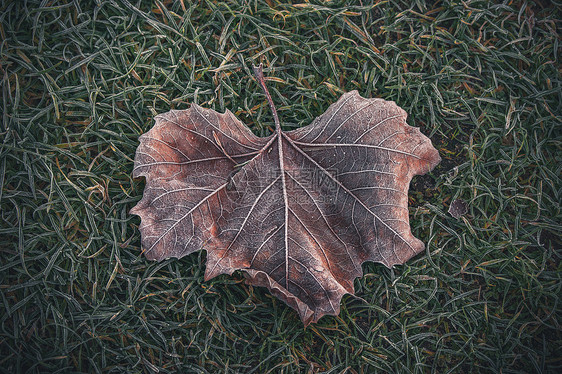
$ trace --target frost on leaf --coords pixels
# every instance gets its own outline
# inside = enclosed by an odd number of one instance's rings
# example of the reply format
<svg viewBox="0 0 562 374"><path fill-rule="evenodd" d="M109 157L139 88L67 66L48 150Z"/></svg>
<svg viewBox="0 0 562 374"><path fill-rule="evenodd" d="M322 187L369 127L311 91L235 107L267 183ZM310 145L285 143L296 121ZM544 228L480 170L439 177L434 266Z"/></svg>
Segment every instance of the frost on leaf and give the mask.
<svg viewBox="0 0 562 374"><path fill-rule="evenodd" d="M207 250L206 281L220 274L231 274L236 270L244 271L250 284L267 287L273 294L297 310L305 326L325 315L338 315L343 294L354 293L353 280L362 275L361 264L365 261L380 262L389 267L403 263L423 250L424 244L410 233L407 193L411 178L429 171L439 163L440 157L428 138L406 123L406 113L394 103L380 99L364 99L355 91L345 94L308 126L288 132L281 131L275 111L276 131L267 138L257 137L229 111L223 114L192 104L188 110L170 112L157 116L155 126L141 137L135 158L134 177L144 176L146 180L144 197L131 212L141 217L142 247L148 259L160 260L171 257L181 257L201 249Z"/></svg>

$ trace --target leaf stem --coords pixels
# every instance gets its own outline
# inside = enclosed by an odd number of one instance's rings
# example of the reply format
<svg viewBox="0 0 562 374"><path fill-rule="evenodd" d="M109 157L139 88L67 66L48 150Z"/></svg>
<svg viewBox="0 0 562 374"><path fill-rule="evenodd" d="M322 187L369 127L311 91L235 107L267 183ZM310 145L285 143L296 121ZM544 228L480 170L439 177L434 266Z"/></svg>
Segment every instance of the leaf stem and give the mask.
<svg viewBox="0 0 562 374"><path fill-rule="evenodd" d="M277 134L281 132L281 128L276 108L274 104L271 96L267 88L264 77L262 67L263 66L261 63L256 67L254 64L253 68L255 76L264 92L273 115L276 130Z"/></svg>

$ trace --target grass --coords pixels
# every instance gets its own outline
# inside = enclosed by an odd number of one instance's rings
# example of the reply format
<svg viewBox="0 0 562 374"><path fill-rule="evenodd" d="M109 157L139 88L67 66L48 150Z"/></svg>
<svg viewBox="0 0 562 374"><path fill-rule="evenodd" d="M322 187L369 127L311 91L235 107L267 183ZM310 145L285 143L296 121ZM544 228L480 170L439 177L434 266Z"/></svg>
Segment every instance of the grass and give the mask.
<svg viewBox="0 0 562 374"><path fill-rule="evenodd" d="M0 141L0 371L8 373L70 372L187 373L448 373L488 372L507 373L561 372L562 368L561 297L561 136L562 92L560 75L561 7L546 1L490 3L486 1L445 1L436 3L364 0L350 7L343 1L318 1L284 4L274 1L206 1L193 5L186 1L3 1L0 6L1 137ZM241 273L204 282L205 252L158 263L146 261L141 254L138 219L128 213L142 195L144 180L132 180L132 160L140 135L152 127L154 115L173 109L185 109L192 102L221 111L229 108L257 134L266 135L273 121L262 92L252 77L251 65L263 61L270 89L285 129L307 125L344 92L356 89L365 97L380 97L398 102L409 114L408 122L432 138L444 161L428 176L414 178L410 194L412 230L427 244L426 252L394 270L372 262L364 265L365 276L355 281L358 298L344 296L341 314L304 329L295 313L263 289L245 286ZM469 212L458 220L446 213L451 202L459 197L469 204Z"/></svg>

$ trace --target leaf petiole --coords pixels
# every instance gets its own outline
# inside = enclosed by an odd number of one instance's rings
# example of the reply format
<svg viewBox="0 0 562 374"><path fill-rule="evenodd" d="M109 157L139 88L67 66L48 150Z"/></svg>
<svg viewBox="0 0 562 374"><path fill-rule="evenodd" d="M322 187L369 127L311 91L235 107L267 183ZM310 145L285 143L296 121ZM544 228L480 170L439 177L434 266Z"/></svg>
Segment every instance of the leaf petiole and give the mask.
<svg viewBox="0 0 562 374"><path fill-rule="evenodd" d="M265 94L272 112L277 133L281 132L280 124L276 108L274 104L271 96L267 88L264 75L263 74L262 64L261 63L256 67L254 64L253 68L255 76L259 83Z"/></svg>

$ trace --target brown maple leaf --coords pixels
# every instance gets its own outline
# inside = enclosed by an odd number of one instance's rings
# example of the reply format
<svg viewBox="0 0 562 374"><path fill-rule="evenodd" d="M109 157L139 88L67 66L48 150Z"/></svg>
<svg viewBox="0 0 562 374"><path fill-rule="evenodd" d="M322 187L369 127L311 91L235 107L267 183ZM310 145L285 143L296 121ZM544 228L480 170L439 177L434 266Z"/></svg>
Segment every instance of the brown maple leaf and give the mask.
<svg viewBox="0 0 562 374"><path fill-rule="evenodd" d="M406 113L393 102L377 99L364 99L355 90L345 94L323 114L306 127L286 132L282 131L260 67L256 69L256 74L272 109L277 130L267 138L257 137L228 110L223 114L192 104L188 110L170 112L157 116L155 126L141 137L135 158L134 177L145 176L146 184L143 198L131 212L141 217L142 246L148 259L179 258L201 249L207 249L206 281L220 274L231 274L236 270L244 270L250 284L267 287L276 296L298 311L305 326L326 314L338 315L343 294L354 293L353 280L362 275L361 264L366 261L380 262L389 267L403 263L424 249L424 244L410 233L408 209L408 189L411 178L429 171L440 162L440 157L428 138L417 129L406 125Z"/></svg>

